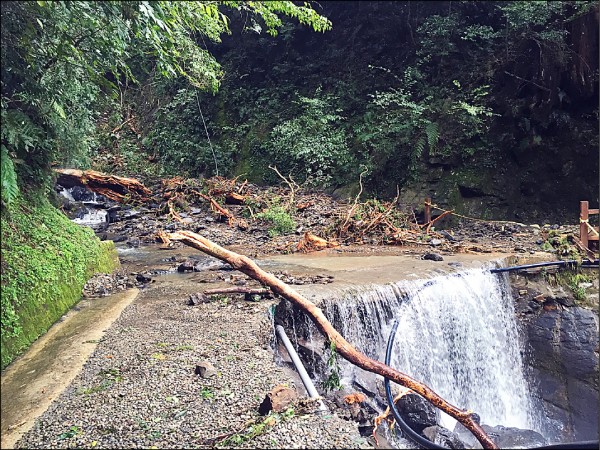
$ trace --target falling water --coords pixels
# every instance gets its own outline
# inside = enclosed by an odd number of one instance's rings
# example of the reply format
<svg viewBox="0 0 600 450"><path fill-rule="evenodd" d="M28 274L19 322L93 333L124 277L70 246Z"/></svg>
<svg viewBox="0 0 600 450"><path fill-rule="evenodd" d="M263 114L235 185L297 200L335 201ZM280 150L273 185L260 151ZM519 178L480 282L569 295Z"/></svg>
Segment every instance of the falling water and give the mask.
<svg viewBox="0 0 600 450"><path fill-rule="evenodd" d="M345 338L363 352L375 359L384 360L387 340L394 320L399 320L391 366L430 386L440 395L458 407L475 411L481 416L482 423L539 430L523 369L520 341L509 286L505 278L483 270L471 270L428 280L404 281L393 284L346 292L339 298L327 301L322 307L329 319ZM373 376L345 362L341 367L345 383L360 382L363 386L373 382ZM456 421L443 413L440 424L452 430Z"/></svg>

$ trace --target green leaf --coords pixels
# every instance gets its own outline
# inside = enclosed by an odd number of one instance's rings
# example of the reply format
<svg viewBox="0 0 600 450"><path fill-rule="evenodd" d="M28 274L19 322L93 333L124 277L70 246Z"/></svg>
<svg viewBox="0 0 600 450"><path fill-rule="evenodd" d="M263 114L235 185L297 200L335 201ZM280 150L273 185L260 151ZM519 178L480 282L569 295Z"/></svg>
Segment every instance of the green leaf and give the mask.
<svg viewBox="0 0 600 450"><path fill-rule="evenodd" d="M55 101L52 103L52 107L57 114L59 114L60 117L65 120L66 119L66 115L62 105Z"/></svg>
<svg viewBox="0 0 600 450"><path fill-rule="evenodd" d="M9 156L7 148L3 145L1 145L0 160L2 195L2 202L8 204L15 200L19 194L19 190L17 181L17 177L11 157Z"/></svg>

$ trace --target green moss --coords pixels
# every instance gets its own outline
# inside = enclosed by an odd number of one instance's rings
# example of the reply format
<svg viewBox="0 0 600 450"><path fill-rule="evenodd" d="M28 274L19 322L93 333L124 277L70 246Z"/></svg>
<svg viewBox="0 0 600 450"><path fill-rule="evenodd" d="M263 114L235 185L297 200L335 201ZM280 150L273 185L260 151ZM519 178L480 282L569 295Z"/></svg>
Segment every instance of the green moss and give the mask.
<svg viewBox="0 0 600 450"><path fill-rule="evenodd" d="M1 305L1 364L3 369L18 355L47 330L80 299L83 286L90 276L98 272L109 273L119 265L116 250L112 241L101 242L90 229L76 225L45 199L21 198L1 212L1 284L2 288Z"/></svg>

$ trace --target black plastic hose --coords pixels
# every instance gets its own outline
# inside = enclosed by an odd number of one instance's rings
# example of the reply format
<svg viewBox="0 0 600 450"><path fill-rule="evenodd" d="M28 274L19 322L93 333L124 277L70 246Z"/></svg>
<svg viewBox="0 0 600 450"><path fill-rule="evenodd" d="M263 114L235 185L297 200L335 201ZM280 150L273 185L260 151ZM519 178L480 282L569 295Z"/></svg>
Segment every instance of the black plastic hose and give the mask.
<svg viewBox="0 0 600 450"><path fill-rule="evenodd" d="M395 405L391 391L390 382L386 377L384 381L385 385L386 397L395 420L400 427L403 433L411 440L427 449L447 449L445 447L438 445L417 433L403 420ZM385 364L389 366L392 352L394 339L398 326L398 321L395 321L392 328L388 341L385 359Z"/></svg>
<svg viewBox="0 0 600 450"><path fill-rule="evenodd" d="M395 420L403 432L410 440L427 449L442 449L446 450L448 448L436 444L414 431L402 418L394 403L390 385L390 380L384 377L385 390L388 403ZM555 444L539 447L535 447L536 450L559 450L574 449L590 450L599 448L599 440L593 441L582 441L570 443L565 443ZM390 364L394 341L398 326L397 319L393 324L388 340L385 358L385 364L389 366Z"/></svg>
<svg viewBox="0 0 600 450"><path fill-rule="evenodd" d="M520 270L531 268L549 266L570 266L574 267L578 264L578 260L566 260L562 261L555 261L549 262L535 263L524 265L493 269L490 270L491 273L499 273ZM581 267L591 267L598 266L599 260L593 260L595 261L588 260L581 262Z"/></svg>

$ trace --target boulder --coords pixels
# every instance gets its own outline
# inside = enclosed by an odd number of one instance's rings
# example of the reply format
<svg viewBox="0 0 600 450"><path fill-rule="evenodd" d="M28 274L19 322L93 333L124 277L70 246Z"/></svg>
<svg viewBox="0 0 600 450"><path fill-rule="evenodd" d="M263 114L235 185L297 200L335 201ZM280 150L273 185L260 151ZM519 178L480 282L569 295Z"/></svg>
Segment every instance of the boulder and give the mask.
<svg viewBox="0 0 600 450"><path fill-rule="evenodd" d="M421 433L425 428L437 425L438 417L439 414L436 408L419 395L411 392L411 393L406 394L396 401L396 406L402 417L409 427L413 429L416 433Z"/></svg>
<svg viewBox="0 0 600 450"><path fill-rule="evenodd" d="M427 439L436 444L450 449L464 449L468 448L464 442L458 437L458 435L450 431L445 428L436 425L425 428L422 433Z"/></svg>
<svg viewBox="0 0 600 450"><path fill-rule="evenodd" d="M273 388L267 395L259 407L259 414L266 415L271 411L278 412L284 412L297 398L297 394L295 390L288 387L286 385L280 384Z"/></svg>

